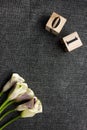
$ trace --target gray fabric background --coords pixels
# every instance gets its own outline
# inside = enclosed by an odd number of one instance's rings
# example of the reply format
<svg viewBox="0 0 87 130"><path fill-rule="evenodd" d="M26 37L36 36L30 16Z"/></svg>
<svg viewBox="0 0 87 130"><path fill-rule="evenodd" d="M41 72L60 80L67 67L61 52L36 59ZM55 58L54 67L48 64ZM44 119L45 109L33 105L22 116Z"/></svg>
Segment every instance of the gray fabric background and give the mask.
<svg viewBox="0 0 87 130"><path fill-rule="evenodd" d="M34 90L36 95L40 98L43 104L43 114L38 114L33 118L21 119L6 128L5 130L87 130L87 42L87 0L0 0L0 88L1 88L13 72L17 72L25 78L30 87ZM55 36L44 29L46 23L50 15L54 11L67 18L68 20L62 31L59 36ZM84 46L70 53L64 52L60 44L59 39L75 31L77 31L79 34ZM7 117L1 124L7 122L11 117ZM2 102L3 98L0 102Z"/></svg>

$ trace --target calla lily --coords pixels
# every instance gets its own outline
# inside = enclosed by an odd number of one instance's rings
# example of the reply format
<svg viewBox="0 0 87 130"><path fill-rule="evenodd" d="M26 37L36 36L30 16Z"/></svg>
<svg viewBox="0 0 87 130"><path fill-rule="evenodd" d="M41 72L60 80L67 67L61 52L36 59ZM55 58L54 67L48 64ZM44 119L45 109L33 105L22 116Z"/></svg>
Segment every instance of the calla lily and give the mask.
<svg viewBox="0 0 87 130"><path fill-rule="evenodd" d="M27 102L20 105L15 109L18 111L22 111L28 109L32 109L34 106L36 101L34 100L36 100L35 97L34 98L28 101Z"/></svg>
<svg viewBox="0 0 87 130"><path fill-rule="evenodd" d="M35 96L34 92L29 88L28 87L27 83L24 83L25 80L19 75L17 73L13 73L12 77L11 78L5 85L3 88L3 89L0 94L0 96L9 89L13 86L14 86L11 90L7 98L2 104L0 107L0 113L1 113L10 105L15 102L25 101L26 102L20 105L19 104L17 108L16 106L16 108L6 112L7 113L5 113L0 117L0 121L2 121L3 117L4 118L9 114L13 112L17 111L21 112L18 114L20 115L12 119L2 126L1 125L0 130L2 130L10 124L20 118L24 118L31 117L35 116L37 113L42 113L42 105L40 100L36 97ZM27 101L26 100L29 100Z"/></svg>
<svg viewBox="0 0 87 130"><path fill-rule="evenodd" d="M21 114L21 118L32 117L38 113L42 113L42 105L40 100L36 97L33 98L33 99L28 102L18 106L16 109L18 111L22 111Z"/></svg>
<svg viewBox="0 0 87 130"><path fill-rule="evenodd" d="M35 97L28 102L18 106L16 109L6 112L0 119L1 120L9 114L15 111L22 111L20 115L12 119L1 127L0 130L2 130L10 124L17 120L21 118L33 117L34 116L38 113L42 113L42 105L39 99L36 98L38 97Z"/></svg>
<svg viewBox="0 0 87 130"><path fill-rule="evenodd" d="M5 84L2 90L2 92L5 92L11 88L15 83L20 82L24 82L25 81L19 74L15 73L13 73L10 80Z"/></svg>
<svg viewBox="0 0 87 130"><path fill-rule="evenodd" d="M25 83L18 82L17 84L16 82L16 85L14 89L13 88L8 97L8 99L9 101L14 100L19 96L22 95L27 92L28 88L28 85Z"/></svg>
<svg viewBox="0 0 87 130"><path fill-rule="evenodd" d="M34 92L29 88L28 88L26 93L25 91L25 93L20 95L16 98L16 102L27 100L32 99L34 96Z"/></svg>
<svg viewBox="0 0 87 130"><path fill-rule="evenodd" d="M18 82L14 85L16 86L13 88L8 96L8 97L4 103L0 106L0 112L1 114L4 110L4 109L10 105L15 102L16 98L20 95L22 95L27 92L28 88L28 85L26 83Z"/></svg>
<svg viewBox="0 0 87 130"><path fill-rule="evenodd" d="M25 103L20 105L14 109L7 112L1 117L0 116L0 121L4 118L9 114L15 111L17 111L21 112L20 116L19 114L20 118L32 117L36 114L38 113L42 113L42 105L39 99L36 98L38 97L33 97L33 98Z"/></svg>

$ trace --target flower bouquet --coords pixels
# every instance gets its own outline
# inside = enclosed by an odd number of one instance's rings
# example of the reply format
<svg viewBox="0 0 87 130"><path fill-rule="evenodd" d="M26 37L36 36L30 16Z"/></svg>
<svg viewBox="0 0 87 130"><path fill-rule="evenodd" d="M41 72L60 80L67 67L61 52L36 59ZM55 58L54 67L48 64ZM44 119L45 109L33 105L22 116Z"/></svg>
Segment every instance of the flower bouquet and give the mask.
<svg viewBox="0 0 87 130"><path fill-rule="evenodd" d="M20 114L16 117L12 119L8 122L2 126L1 125L0 130L4 130L4 128L11 124L13 122L20 118L24 118L31 117L35 116L37 113L42 113L42 105L41 101L37 98L32 90L28 87L27 83L25 83L25 81L19 74L15 73L13 73L10 80L5 84L0 94L0 96L3 96L4 93L10 89L11 89L6 100L4 102L0 107L0 114L9 106L13 104L14 103L19 103L19 105L17 105L14 109L10 110L5 113L0 117L0 121L1 121L8 115L16 111L20 112L18 113ZM25 103L20 103L23 102Z"/></svg>

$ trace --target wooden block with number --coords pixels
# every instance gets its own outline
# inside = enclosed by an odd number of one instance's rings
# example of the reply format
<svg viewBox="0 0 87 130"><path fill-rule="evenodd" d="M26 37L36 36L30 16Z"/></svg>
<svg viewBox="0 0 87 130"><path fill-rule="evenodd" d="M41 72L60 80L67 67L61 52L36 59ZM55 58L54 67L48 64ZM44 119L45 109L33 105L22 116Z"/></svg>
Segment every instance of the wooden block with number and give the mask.
<svg viewBox="0 0 87 130"><path fill-rule="evenodd" d="M78 48L83 45L77 32L75 32L71 34L67 36L66 36L62 39L64 44L65 44L66 47L69 52L77 48Z"/></svg>
<svg viewBox="0 0 87 130"><path fill-rule="evenodd" d="M58 35L61 31L67 20L65 20L67 19L58 14L54 12L53 12L48 21L46 25L46 30L53 33L53 34Z"/></svg>

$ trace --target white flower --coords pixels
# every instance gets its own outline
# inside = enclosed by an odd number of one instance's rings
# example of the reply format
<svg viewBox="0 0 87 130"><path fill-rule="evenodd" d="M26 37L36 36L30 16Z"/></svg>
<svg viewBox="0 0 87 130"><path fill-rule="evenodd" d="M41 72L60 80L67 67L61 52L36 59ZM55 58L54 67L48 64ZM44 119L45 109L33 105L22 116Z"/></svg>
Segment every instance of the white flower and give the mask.
<svg viewBox="0 0 87 130"><path fill-rule="evenodd" d="M29 88L26 90L28 91L23 94L19 95L16 99L17 102L27 100L32 99L34 96L34 92Z"/></svg>
<svg viewBox="0 0 87 130"><path fill-rule="evenodd" d="M15 99L20 95L24 94L26 91L27 93L28 85L25 83L18 82L17 84L16 82L15 88L13 88L8 97L9 102L10 101Z"/></svg>
<svg viewBox="0 0 87 130"><path fill-rule="evenodd" d="M15 73L13 73L10 80L5 84L2 90L2 92L5 92L12 87L15 83L20 82L24 82L25 81L19 74Z"/></svg>
<svg viewBox="0 0 87 130"><path fill-rule="evenodd" d="M28 117L32 117L38 113L42 113L42 105L40 100L38 99L36 98L38 97L34 97L33 99L28 102L18 106L16 109L18 111L23 111L21 113L21 117L24 118Z"/></svg>

